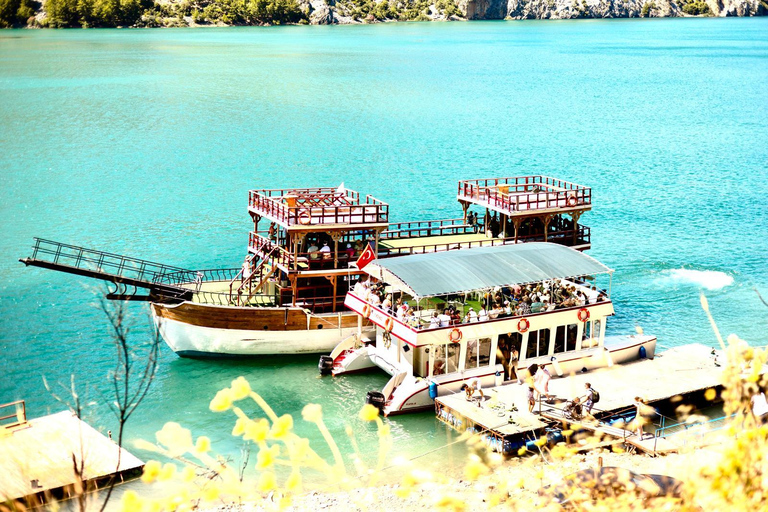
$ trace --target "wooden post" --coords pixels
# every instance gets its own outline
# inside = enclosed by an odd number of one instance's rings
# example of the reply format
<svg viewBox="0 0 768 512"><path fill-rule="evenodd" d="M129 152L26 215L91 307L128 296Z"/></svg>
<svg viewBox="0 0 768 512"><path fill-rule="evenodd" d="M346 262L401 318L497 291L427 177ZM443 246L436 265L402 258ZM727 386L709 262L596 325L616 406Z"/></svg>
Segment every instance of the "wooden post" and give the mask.
<svg viewBox="0 0 768 512"><path fill-rule="evenodd" d="M550 214L548 215L544 215L542 218L544 225L544 242L547 242L548 238L548 228L549 224L554 216L554 215Z"/></svg>
<svg viewBox="0 0 768 512"><path fill-rule="evenodd" d="M573 223L573 243L575 246L578 240L578 221L582 213L583 212L579 212L575 211L570 213L572 214L571 215Z"/></svg>
<svg viewBox="0 0 768 512"><path fill-rule="evenodd" d="M512 220L514 227L514 240L515 244L518 243L518 236L519 228L521 223L521 219L516 217L512 219Z"/></svg>
<svg viewBox="0 0 768 512"><path fill-rule="evenodd" d="M331 232L330 235L334 243L334 269L338 268L338 243L342 237L342 232Z"/></svg>

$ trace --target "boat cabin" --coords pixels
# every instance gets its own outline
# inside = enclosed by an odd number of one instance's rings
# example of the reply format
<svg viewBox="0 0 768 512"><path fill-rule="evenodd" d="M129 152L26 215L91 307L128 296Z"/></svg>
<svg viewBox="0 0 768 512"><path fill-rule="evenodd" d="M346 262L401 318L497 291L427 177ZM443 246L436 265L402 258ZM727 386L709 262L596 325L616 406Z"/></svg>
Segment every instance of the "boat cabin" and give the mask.
<svg viewBox="0 0 768 512"><path fill-rule="evenodd" d="M357 283L347 295L345 304L359 315L359 322L368 321L377 326L376 339L362 347L347 341L340 344L331 355L334 363L333 373L340 374L377 365L393 376L383 393L388 402L385 414L430 405L428 401L398 395L397 389L409 381L415 390L432 382L447 389L470 378L480 378L484 386L499 385L505 380L517 380L522 370L534 364L550 368L560 375L608 365L605 347L606 318L615 313L608 292L594 285L595 279L606 274L609 282L611 270L585 254L562 245L533 242L409 256L376 261L365 268L368 278Z"/></svg>

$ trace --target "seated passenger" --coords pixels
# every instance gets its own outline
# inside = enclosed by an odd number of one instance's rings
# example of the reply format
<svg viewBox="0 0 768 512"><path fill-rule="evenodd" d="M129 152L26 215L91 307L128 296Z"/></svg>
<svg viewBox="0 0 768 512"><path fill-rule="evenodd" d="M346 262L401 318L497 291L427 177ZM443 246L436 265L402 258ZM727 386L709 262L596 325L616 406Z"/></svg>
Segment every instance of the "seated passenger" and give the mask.
<svg viewBox="0 0 768 512"><path fill-rule="evenodd" d="M450 326L451 321L451 317L444 311L442 313L438 315L439 322L439 326L442 327L446 327Z"/></svg>
<svg viewBox="0 0 768 512"><path fill-rule="evenodd" d="M322 259L327 260L331 259L331 250L327 242L324 242L322 248L320 248L319 253L321 253L322 257Z"/></svg>
<svg viewBox="0 0 768 512"><path fill-rule="evenodd" d="M464 321L464 323L473 323L478 321L478 316L477 314L472 307L470 307L468 312L465 316Z"/></svg>
<svg viewBox="0 0 768 512"><path fill-rule="evenodd" d="M505 316L511 316L513 312L512 307L510 301L504 301L504 308L503 312Z"/></svg>
<svg viewBox="0 0 768 512"><path fill-rule="evenodd" d="M538 313L542 311L544 306L544 302L536 301L538 302L533 302L530 307L531 313Z"/></svg>
<svg viewBox="0 0 768 512"><path fill-rule="evenodd" d="M429 327L431 328L435 328L440 327L440 320L437 311L435 311L430 319L430 323Z"/></svg>
<svg viewBox="0 0 768 512"><path fill-rule="evenodd" d="M477 321L487 321L489 318L488 313L485 308L485 307L481 305L480 309L477 315Z"/></svg>
<svg viewBox="0 0 768 512"><path fill-rule="evenodd" d="M454 307L452 305L450 309L451 325L457 325L461 323L461 316L457 309Z"/></svg>
<svg viewBox="0 0 768 512"><path fill-rule="evenodd" d="M498 303L495 303L493 307L489 312L488 315L490 319L495 319L502 315L504 311L499 305Z"/></svg>
<svg viewBox="0 0 768 512"><path fill-rule="evenodd" d="M312 241L310 246L308 247L307 252L311 260L316 260L319 256L318 252L318 248L315 242L313 241Z"/></svg>

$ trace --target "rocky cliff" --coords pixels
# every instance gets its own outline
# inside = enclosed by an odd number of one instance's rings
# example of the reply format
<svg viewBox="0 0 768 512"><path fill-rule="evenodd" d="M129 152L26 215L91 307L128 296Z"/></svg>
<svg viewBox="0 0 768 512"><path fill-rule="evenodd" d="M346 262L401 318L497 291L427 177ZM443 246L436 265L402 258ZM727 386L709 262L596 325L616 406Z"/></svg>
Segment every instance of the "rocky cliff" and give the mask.
<svg viewBox="0 0 768 512"><path fill-rule="evenodd" d="M419 19L443 20L454 19L482 20L501 19L558 19L703 16L745 16L768 15L768 0L454 0L426 1L420 0L381 0L303 0L310 12L309 21L314 24L345 23L360 23L403 19L402 12L419 12ZM377 11L398 14L392 18L379 16L373 10L360 7L382 4L387 2L389 9ZM411 16L404 19L415 19Z"/></svg>

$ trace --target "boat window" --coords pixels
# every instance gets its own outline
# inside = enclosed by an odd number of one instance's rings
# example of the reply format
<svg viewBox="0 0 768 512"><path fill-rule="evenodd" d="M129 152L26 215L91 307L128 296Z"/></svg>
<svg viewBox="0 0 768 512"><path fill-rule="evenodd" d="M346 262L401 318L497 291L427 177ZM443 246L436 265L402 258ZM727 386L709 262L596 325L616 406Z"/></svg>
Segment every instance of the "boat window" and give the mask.
<svg viewBox="0 0 768 512"><path fill-rule="evenodd" d="M478 366L488 366L490 362L491 348L491 338L481 338L479 345Z"/></svg>
<svg viewBox="0 0 768 512"><path fill-rule="evenodd" d="M576 350L576 345L578 329L578 324L572 324L567 326L566 341L566 351L571 351Z"/></svg>
<svg viewBox="0 0 768 512"><path fill-rule="evenodd" d="M554 351L555 354L565 352L565 326L558 326L556 329Z"/></svg>
<svg viewBox="0 0 768 512"><path fill-rule="evenodd" d="M457 372L459 367L460 344L451 343L446 346L446 359L447 363L446 367L448 373Z"/></svg>
<svg viewBox="0 0 768 512"><path fill-rule="evenodd" d="M445 345L433 345L434 356L433 371L433 375L440 375L445 373Z"/></svg>
<svg viewBox="0 0 768 512"><path fill-rule="evenodd" d="M528 345L526 357L530 358L547 355L549 342L550 329L541 329L537 331L530 331L528 341Z"/></svg>
<svg viewBox="0 0 768 512"><path fill-rule="evenodd" d="M458 371L460 351L460 345L453 343L448 344L434 345L435 355L433 370L433 375L439 375Z"/></svg>
<svg viewBox="0 0 768 512"><path fill-rule="evenodd" d="M483 338L478 340L469 340L467 343L467 351L465 367L467 369L475 368L488 365L490 360L491 340L490 338Z"/></svg>

